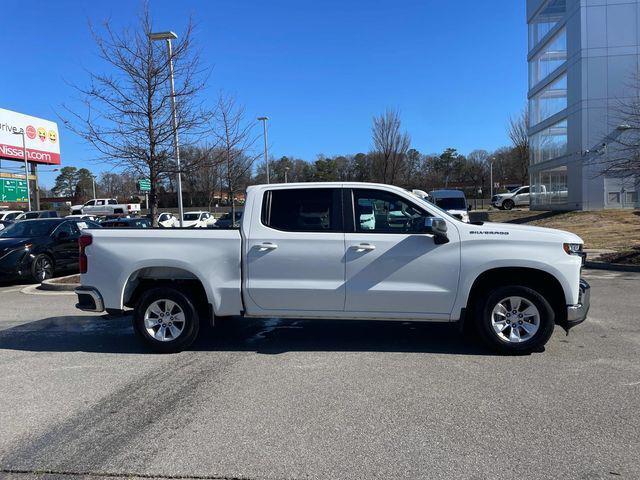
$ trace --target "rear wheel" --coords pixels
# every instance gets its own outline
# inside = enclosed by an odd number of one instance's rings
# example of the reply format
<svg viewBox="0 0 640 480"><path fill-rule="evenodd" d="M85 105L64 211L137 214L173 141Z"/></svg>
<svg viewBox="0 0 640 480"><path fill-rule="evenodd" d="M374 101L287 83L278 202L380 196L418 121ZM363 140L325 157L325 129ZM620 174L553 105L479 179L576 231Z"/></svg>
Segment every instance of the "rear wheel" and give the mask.
<svg viewBox="0 0 640 480"><path fill-rule="evenodd" d="M508 199L504 201L502 205L505 210L509 210L513 209L515 205L513 201L513 200Z"/></svg>
<svg viewBox="0 0 640 480"><path fill-rule="evenodd" d="M33 259L31 267L31 277L34 282L40 283L45 280L52 277L54 272L54 266L53 261L48 255L44 254L39 254Z"/></svg>
<svg viewBox="0 0 640 480"><path fill-rule="evenodd" d="M504 353L527 353L539 350L547 343L553 332L555 319L554 311L548 301L538 292L528 287L522 286L501 286L488 293L484 301L479 301L476 307L476 325L481 337L492 349Z"/></svg>
<svg viewBox="0 0 640 480"><path fill-rule="evenodd" d="M135 331L146 344L154 350L163 353L179 352L189 347L197 337L199 329L199 316L192 300L188 295L179 290L169 287L160 287L148 290L141 297L135 310L133 322Z"/></svg>

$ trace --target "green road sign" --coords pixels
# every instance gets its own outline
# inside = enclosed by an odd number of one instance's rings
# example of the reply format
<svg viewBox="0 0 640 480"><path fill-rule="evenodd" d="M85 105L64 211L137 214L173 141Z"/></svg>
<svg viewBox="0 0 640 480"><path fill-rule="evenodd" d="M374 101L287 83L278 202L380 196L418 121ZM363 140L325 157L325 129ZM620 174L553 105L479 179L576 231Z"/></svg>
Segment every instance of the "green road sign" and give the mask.
<svg viewBox="0 0 640 480"><path fill-rule="evenodd" d="M138 182L138 190L141 192L146 192L150 191L150 180L148 179L140 179Z"/></svg>
<svg viewBox="0 0 640 480"><path fill-rule="evenodd" d="M7 202L27 202L27 188L25 180L21 180L0 178L0 201Z"/></svg>

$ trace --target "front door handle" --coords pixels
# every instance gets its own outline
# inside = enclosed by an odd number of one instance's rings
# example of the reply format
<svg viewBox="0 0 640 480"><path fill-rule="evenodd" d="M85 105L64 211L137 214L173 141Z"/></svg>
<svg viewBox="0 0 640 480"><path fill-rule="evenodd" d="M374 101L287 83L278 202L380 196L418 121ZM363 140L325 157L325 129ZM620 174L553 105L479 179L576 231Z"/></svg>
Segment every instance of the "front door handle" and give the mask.
<svg viewBox="0 0 640 480"><path fill-rule="evenodd" d="M354 245L351 247L359 251L372 251L376 249L375 245L373 245L366 243L360 243L362 244Z"/></svg>
<svg viewBox="0 0 640 480"><path fill-rule="evenodd" d="M258 247L262 250L274 250L278 248L277 244L274 244L270 242L264 242L258 245Z"/></svg>

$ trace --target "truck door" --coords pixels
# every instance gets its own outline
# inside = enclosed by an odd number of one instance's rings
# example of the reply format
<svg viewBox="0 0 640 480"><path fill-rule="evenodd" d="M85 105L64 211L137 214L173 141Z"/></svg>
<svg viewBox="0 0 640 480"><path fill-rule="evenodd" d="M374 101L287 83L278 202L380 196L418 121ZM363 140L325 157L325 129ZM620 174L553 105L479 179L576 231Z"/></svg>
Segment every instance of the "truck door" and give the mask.
<svg viewBox="0 0 640 480"><path fill-rule="evenodd" d="M515 205L529 205L530 201L530 192L529 187L523 187L519 189L517 193L514 197L514 201Z"/></svg>
<svg viewBox="0 0 640 480"><path fill-rule="evenodd" d="M257 209L251 209L252 216L245 246L246 286L247 295L245 301L249 314L256 310L292 312L290 311L343 311L345 299L344 233L342 226L341 196L339 188L310 187L301 188L274 188L264 193L260 218Z"/></svg>
<svg viewBox="0 0 640 480"><path fill-rule="evenodd" d="M402 316L408 314L417 317L446 318L451 312L456 295L460 268L460 254L459 235L453 219L445 218L448 225L448 243L436 244L432 235L420 233L425 219L431 215L423 206L389 191L373 189L352 189L345 195L345 212L353 212L353 215L345 213L345 218L349 217L345 236L346 284L346 311L371 316L389 317L395 314Z"/></svg>

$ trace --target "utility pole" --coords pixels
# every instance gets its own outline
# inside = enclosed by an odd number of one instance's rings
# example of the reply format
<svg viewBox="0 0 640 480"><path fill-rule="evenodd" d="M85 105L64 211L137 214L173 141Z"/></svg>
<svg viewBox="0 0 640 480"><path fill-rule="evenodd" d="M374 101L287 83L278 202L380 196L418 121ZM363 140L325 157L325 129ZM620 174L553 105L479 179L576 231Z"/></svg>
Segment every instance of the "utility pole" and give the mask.
<svg viewBox="0 0 640 480"><path fill-rule="evenodd" d="M31 200L29 184L28 160L26 146L24 129L19 131L13 131L14 134L17 134L22 136L23 155L26 186L27 193L28 209L27 211L31 211Z"/></svg>
<svg viewBox="0 0 640 480"><path fill-rule="evenodd" d="M267 128L267 122L270 118L263 116L256 119L263 122L263 127L264 149L264 158L266 167L266 171L267 183L268 185L270 182L270 173L268 157Z"/></svg>
<svg viewBox="0 0 640 480"><path fill-rule="evenodd" d="M171 39L177 39L177 35L171 31L166 32L150 33L148 37L152 40L165 40L167 45L169 69L170 73L170 88L171 96L172 118L173 137L175 156L177 168L177 182L179 218L180 227L183 227L184 214L183 209L181 171L177 123L177 117L175 99L174 72L172 57L172 48Z"/></svg>

